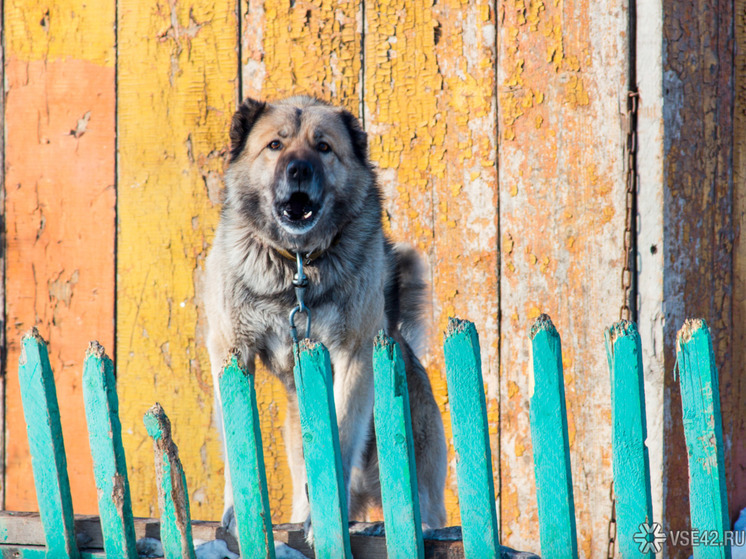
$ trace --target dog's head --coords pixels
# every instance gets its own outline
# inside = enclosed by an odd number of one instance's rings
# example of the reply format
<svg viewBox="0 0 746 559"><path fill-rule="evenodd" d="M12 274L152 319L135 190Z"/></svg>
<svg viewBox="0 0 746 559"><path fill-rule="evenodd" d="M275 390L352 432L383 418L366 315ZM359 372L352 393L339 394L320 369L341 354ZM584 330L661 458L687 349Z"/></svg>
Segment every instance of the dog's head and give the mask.
<svg viewBox="0 0 746 559"><path fill-rule="evenodd" d="M341 229L363 210L376 183L368 158L366 135L357 119L347 111L308 97L294 97L274 104L246 99L234 115L230 132L231 146L230 161L226 174L227 204L240 214L242 222L257 235L283 248L294 251L308 251L327 248Z"/></svg>

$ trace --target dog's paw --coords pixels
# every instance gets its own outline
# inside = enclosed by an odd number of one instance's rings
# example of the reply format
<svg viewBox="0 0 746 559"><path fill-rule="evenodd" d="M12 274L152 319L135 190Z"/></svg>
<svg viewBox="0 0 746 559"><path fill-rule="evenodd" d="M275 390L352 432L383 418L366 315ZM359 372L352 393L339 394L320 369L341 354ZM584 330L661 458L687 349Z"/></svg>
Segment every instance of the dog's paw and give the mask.
<svg viewBox="0 0 746 559"><path fill-rule="evenodd" d="M234 510L234 508L232 505L225 508L222 519L221 524L224 529L228 531L237 539L238 537L237 531L237 527Z"/></svg>

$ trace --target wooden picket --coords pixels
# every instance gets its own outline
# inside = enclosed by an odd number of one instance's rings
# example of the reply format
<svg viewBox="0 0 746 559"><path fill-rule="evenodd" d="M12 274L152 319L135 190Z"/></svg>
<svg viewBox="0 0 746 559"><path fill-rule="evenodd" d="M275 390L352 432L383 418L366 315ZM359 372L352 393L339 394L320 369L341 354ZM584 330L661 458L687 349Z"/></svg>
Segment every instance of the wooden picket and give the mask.
<svg viewBox="0 0 746 559"><path fill-rule="evenodd" d="M322 557L339 557L352 558L349 539L347 502L343 476L336 415L333 396L331 363L327 349L320 343L305 339L294 345L295 366L294 373L303 442L303 451L308 483L308 496L311 508L311 518L316 552Z"/></svg>
<svg viewBox="0 0 746 559"><path fill-rule="evenodd" d="M195 559L186 479L178 454L178 449L172 438L170 422L161 405L157 403L144 415L144 422L148 433L153 440L154 446L156 479L161 515L161 537L165 559Z"/></svg>
<svg viewBox="0 0 746 559"><path fill-rule="evenodd" d="M711 540L725 543L725 532L729 530L728 507L726 490L721 416L718 378L709 330L705 321L700 319L686 321L677 334L676 347L679 368L684 429L689 463L689 482L691 526L701 534L718 535ZM693 547L695 559L715 558L731 559L730 545L698 545Z"/></svg>
<svg viewBox="0 0 746 559"><path fill-rule="evenodd" d="M86 353L83 376L83 390L90 444L94 467L95 480L98 493L98 505L106 554L112 557L120 557L124 559L137 559L136 543L131 501L125 456L122 441L113 363L98 342L91 342Z"/></svg>
<svg viewBox="0 0 746 559"><path fill-rule="evenodd" d="M450 318L444 342L447 386L451 411L454 445L459 459L456 465L460 510L463 527L462 532L465 552L472 557L500 558L500 546L497 526L491 450L490 446L478 334L473 323Z"/></svg>
<svg viewBox="0 0 746 559"><path fill-rule="evenodd" d="M530 418L536 480L542 555L546 557L578 558L578 553L573 489L570 458L560 336L548 315L542 314L530 329L533 353L533 391L530 402Z"/></svg>
<svg viewBox="0 0 746 559"><path fill-rule="evenodd" d="M234 351L228 356L218 383L225 415L234 419L226 428L227 454L233 483L238 544L215 523L191 522L186 481L167 416L158 403L144 415L145 429L154 441L155 467L161 512L160 535L166 558L195 558L192 529L226 540L246 557L274 557L274 541L278 539L317 557L398 557L530 557L499 546L478 333L471 322L451 319L444 341L447 381L457 462L457 479L463 526L463 543L422 538L406 373L399 346L382 332L375 340L373 352L375 395L374 413L386 533L385 551L378 530L350 535L329 355L323 344L306 339L294 346L296 384L315 549L306 546L302 529L271 526L254 381ZM0 555L28 558L55 557L71 558L136 557L135 538L154 532L132 516L113 365L101 346L92 341L86 354L83 385L100 518L73 517L55 386L45 343L34 329L22 339L19 377L41 514L0 513ZM694 545L694 558L730 558L718 379L709 331L704 320L686 321L676 340L689 463L692 530L716 535L718 545ZM578 557L560 336L547 315L541 315L531 328L533 390L530 413L542 553L546 557ZM621 320L604 331L611 383L612 421L612 449L618 529L618 553L623 557L652 557L656 550L643 526L654 527L651 502L642 359L639 334L634 323ZM78 549L75 533L84 533L94 551Z"/></svg>
<svg viewBox="0 0 746 559"><path fill-rule="evenodd" d="M612 450L616 503L617 533L623 535L617 539L619 552L623 557L640 557L649 558L653 556L652 548L641 553L640 543L631 536L644 524L651 525L653 518L648 451L645 443L647 436L641 343L639 334L634 323L620 320L605 331L606 347L611 378L612 422Z"/></svg>
<svg viewBox="0 0 746 559"><path fill-rule="evenodd" d="M380 473L382 500L385 521L388 557L406 559L423 558L424 554L417 483L417 478L413 448L410 409L405 368L399 346L394 340L380 333L375 340L373 357L375 388L374 419Z"/></svg>
<svg viewBox="0 0 746 559"><path fill-rule="evenodd" d="M232 351L224 366L219 378L219 387L224 416L232 420L224 424L227 452L227 461L230 469L234 501L234 511L238 533L238 540L242 557L263 557L274 559L274 547L263 452L253 374L249 374L241 362L237 351Z"/></svg>
<svg viewBox="0 0 746 559"><path fill-rule="evenodd" d="M19 382L26 424L39 509L43 524L47 548L50 556L75 559L80 556L76 545L72 504L68 478L66 458L53 373L50 366L46 344L34 327L22 340L22 348L19 360Z"/></svg>

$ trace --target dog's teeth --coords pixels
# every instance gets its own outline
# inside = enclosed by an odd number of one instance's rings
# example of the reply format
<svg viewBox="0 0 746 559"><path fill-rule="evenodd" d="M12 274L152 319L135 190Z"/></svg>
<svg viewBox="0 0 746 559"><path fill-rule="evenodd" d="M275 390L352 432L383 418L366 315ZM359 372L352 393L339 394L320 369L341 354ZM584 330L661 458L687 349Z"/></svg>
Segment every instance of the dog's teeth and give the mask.
<svg viewBox="0 0 746 559"><path fill-rule="evenodd" d="M290 213L286 210L284 210L283 213L284 216L290 218Z"/></svg>
<svg viewBox="0 0 746 559"><path fill-rule="evenodd" d="M314 211L309 211L305 213L304 212L303 218L306 219L310 218L312 216L313 212Z"/></svg>

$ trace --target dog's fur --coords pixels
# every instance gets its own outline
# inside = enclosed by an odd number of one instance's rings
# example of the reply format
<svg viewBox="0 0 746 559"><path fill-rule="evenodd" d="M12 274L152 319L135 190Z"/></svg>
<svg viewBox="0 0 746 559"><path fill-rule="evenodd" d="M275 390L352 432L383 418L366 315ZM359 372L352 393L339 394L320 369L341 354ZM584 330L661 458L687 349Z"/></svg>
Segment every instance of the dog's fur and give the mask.
<svg viewBox="0 0 746 559"><path fill-rule="evenodd" d="M417 331L424 285L417 255L408 247L391 244L383 234L381 195L368 155L367 138L357 119L347 111L307 97L295 97L272 104L246 99L234 115L230 132L231 150L226 176L226 196L213 247L207 259L204 298L208 322L208 345L215 388L222 365L231 348L237 348L251 373L257 355L284 384L288 393L288 409L284 435L293 483L292 522L307 521L309 513L298 410L294 384L292 346L287 315L296 303L292 281L296 266L287 253L318 254L305 268L310 283L304 299L313 314L311 337L328 347L333 369L333 385L344 476L352 519L363 514L369 504L380 503L377 458L372 422L373 399L372 345L376 334L382 328L400 344L406 365L422 521L429 528L445 525L444 488L446 469L446 448L441 417L425 371L411 347ZM226 463L225 525L233 524L231 477ZM300 316L299 330L304 333L305 317Z"/></svg>

